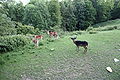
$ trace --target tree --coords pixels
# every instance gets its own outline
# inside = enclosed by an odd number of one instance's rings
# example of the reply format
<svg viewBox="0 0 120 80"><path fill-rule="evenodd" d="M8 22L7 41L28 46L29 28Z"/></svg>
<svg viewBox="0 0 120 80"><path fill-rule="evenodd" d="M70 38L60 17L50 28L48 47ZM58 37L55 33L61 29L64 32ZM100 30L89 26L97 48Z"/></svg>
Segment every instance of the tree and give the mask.
<svg viewBox="0 0 120 80"><path fill-rule="evenodd" d="M114 0L91 0L93 4L93 5L95 8L97 12L96 19L96 23L103 22L109 20L111 17L111 11L113 8L114 4Z"/></svg>
<svg viewBox="0 0 120 80"><path fill-rule="evenodd" d="M0 36L10 35L14 35L18 33L17 32L15 28L14 22L12 21L11 20L9 17L6 16L8 15L0 13Z"/></svg>
<svg viewBox="0 0 120 80"><path fill-rule="evenodd" d="M15 6L15 8L16 14L15 12L16 19L14 19L14 21L21 22L23 21L24 13L24 7L22 2L19 3L18 2Z"/></svg>
<svg viewBox="0 0 120 80"><path fill-rule="evenodd" d="M75 6L75 11L74 11L77 21L77 25L76 23L77 30L85 30L91 25L93 25L96 19L95 18L96 14L96 10L93 5L91 1L92 0L74 0L73 2Z"/></svg>
<svg viewBox="0 0 120 80"><path fill-rule="evenodd" d="M77 30L84 30L84 25L85 17L84 13L85 15L85 5L83 0L74 0L73 3L75 7L75 11L74 11L77 21L77 22L76 26Z"/></svg>
<svg viewBox="0 0 120 80"><path fill-rule="evenodd" d="M15 3L17 2L10 0L5 1L7 2L3 2L3 6L5 10L6 9L7 10L7 14L6 15L11 18L12 21L22 22L24 13L24 7L22 3L23 2Z"/></svg>
<svg viewBox="0 0 120 80"><path fill-rule="evenodd" d="M61 18L60 5L58 1L59 0L51 0L48 5L48 9L50 14L50 18L52 22L51 25L51 27L60 26L61 24Z"/></svg>
<svg viewBox="0 0 120 80"><path fill-rule="evenodd" d="M74 12L74 6L71 0L67 0L69 1L62 1L61 4L61 11L62 21L62 25L61 25L64 30L71 31L76 30L76 18Z"/></svg>
<svg viewBox="0 0 120 80"><path fill-rule="evenodd" d="M120 18L120 0L115 0L114 5L114 7L111 13L112 19L115 19Z"/></svg>
<svg viewBox="0 0 120 80"><path fill-rule="evenodd" d="M91 25L93 25L96 19L95 18L96 14L96 10L93 6L91 1L89 0L85 0L85 10L84 14L85 18L84 25L84 29L86 29Z"/></svg>
<svg viewBox="0 0 120 80"><path fill-rule="evenodd" d="M48 8L44 2L38 1L32 1L34 2L30 2L27 6L26 4L25 10L23 22L25 24L34 26L40 29L40 30L44 29L48 29L50 26L50 21L51 23L50 18L50 17L49 13Z"/></svg>
<svg viewBox="0 0 120 80"><path fill-rule="evenodd" d="M15 28L14 22L10 20L12 19L10 18L5 14L8 14L7 11L8 10L4 8L4 3L0 3L1 4L0 9L0 36L11 35L13 35L17 33L16 29Z"/></svg>

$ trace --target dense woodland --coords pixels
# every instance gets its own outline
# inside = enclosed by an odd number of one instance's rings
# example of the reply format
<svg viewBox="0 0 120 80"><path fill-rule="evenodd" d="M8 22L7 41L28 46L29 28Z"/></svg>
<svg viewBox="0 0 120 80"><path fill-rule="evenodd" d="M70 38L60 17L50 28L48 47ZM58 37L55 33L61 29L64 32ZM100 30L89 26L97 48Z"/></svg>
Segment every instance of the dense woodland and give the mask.
<svg viewBox="0 0 120 80"><path fill-rule="evenodd" d="M25 35L25 31L22 31L21 27L22 28L27 28L25 27L33 28L41 30L59 29L57 28L59 28L65 31L86 30L89 26L90 26L94 24L106 21L115 19L120 18L120 1L118 0L64 0L60 2L57 0L30 0L30 2L26 5L24 6L22 2L17 3L13 0L4 0L0 1L0 33L1 31L0 35L9 34L24 33ZM35 33L35 31L31 30L30 33ZM6 32L7 30L7 33L3 33ZM25 26L26 25L28 26Z"/></svg>

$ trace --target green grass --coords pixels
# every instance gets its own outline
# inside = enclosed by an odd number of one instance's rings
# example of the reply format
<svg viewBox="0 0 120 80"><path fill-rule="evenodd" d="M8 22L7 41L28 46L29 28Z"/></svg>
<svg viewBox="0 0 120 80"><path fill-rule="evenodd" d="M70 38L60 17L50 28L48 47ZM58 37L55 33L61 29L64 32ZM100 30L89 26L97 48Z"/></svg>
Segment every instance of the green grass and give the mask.
<svg viewBox="0 0 120 80"><path fill-rule="evenodd" d="M120 19L115 19L117 20L111 20L104 22L99 23L91 26L92 27L88 27L87 32L88 30L90 34L98 33L95 31L105 31L116 30L114 29L120 30Z"/></svg>
<svg viewBox="0 0 120 80"><path fill-rule="evenodd" d="M115 19L117 20L112 20L104 22L102 22L94 25L92 26L96 28L99 27L107 27L107 26L111 27L112 26L116 26L120 27L120 19Z"/></svg>
<svg viewBox="0 0 120 80"><path fill-rule="evenodd" d="M120 62L115 63L113 60L115 58L120 59L120 51L117 50L120 49L120 30L114 30L110 31L103 31L96 34L90 34L76 35L79 37L76 39L80 40L84 40L88 41L89 44L89 48L87 53L85 54L83 53L84 49L82 48L81 47L79 52L76 52L76 47L73 43L69 37L70 36L66 36L63 38L61 38L52 42L46 43L48 41L43 41L44 45L37 48L35 48L31 46L25 47L15 51L3 54L0 54L5 60L5 64L1 65L0 66L0 80L47 80L119 80L120 78ZM111 72L110 74L106 69L109 65L113 70L112 74ZM53 47L55 50L50 51Z"/></svg>

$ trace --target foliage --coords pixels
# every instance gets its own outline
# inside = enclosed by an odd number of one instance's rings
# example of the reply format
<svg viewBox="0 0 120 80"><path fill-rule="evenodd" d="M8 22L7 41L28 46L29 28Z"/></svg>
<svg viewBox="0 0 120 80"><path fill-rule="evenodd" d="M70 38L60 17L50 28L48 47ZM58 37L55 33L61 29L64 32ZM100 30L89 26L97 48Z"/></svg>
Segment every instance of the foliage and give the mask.
<svg viewBox="0 0 120 80"><path fill-rule="evenodd" d="M94 24L96 19L95 18L96 14L96 10L93 6L91 1L89 0L85 0L85 10L84 14L85 18L84 25L84 30L88 28L90 26Z"/></svg>
<svg viewBox="0 0 120 80"><path fill-rule="evenodd" d="M3 3L3 7L7 12L7 14L6 15L11 18L12 21L22 22L24 14L24 7L22 3L22 2L17 3L14 1L13 0L11 1L7 0L9 1L7 1Z"/></svg>
<svg viewBox="0 0 120 80"><path fill-rule="evenodd" d="M114 7L111 13L112 19L115 19L120 18L120 1L119 0L115 0Z"/></svg>
<svg viewBox="0 0 120 80"><path fill-rule="evenodd" d="M94 6L97 12L96 19L97 20L96 23L103 22L109 20L111 17L111 11L113 8L114 4L114 0L94 0L96 1L92 0Z"/></svg>
<svg viewBox="0 0 120 80"><path fill-rule="evenodd" d="M51 0L48 4L48 9L50 14L50 18L52 22L51 25L51 27L58 26L62 25L61 24L61 18L60 5L58 1L59 0Z"/></svg>
<svg viewBox="0 0 120 80"><path fill-rule="evenodd" d="M40 32L38 28L34 28L33 26L23 25L25 26L18 27L17 30L17 34L25 34L23 35L30 34L39 34Z"/></svg>
<svg viewBox="0 0 120 80"><path fill-rule="evenodd" d="M54 42L56 40L52 39L47 39L47 42Z"/></svg>
<svg viewBox="0 0 120 80"><path fill-rule="evenodd" d="M86 31L72 31L74 32L69 32L69 34L70 36L81 35L86 33Z"/></svg>
<svg viewBox="0 0 120 80"><path fill-rule="evenodd" d="M117 30L120 30L120 27L118 27Z"/></svg>
<svg viewBox="0 0 120 80"><path fill-rule="evenodd" d="M99 32L96 31L89 31L89 34L95 34Z"/></svg>
<svg viewBox="0 0 120 80"><path fill-rule="evenodd" d="M84 24L85 18L84 14L85 12L85 8L84 1L80 0L74 0L73 5L74 3L75 9L74 14L75 14L77 21L76 26L77 30L84 30Z"/></svg>
<svg viewBox="0 0 120 80"><path fill-rule="evenodd" d="M78 31L79 30L85 30L91 25L94 23L96 14L96 11L92 4L93 3L89 0L74 0L74 2L73 2L75 7L75 11L74 11L77 21L76 26Z"/></svg>
<svg viewBox="0 0 120 80"><path fill-rule="evenodd" d="M90 26L90 27L87 28L87 31L90 31L94 29L94 28Z"/></svg>
<svg viewBox="0 0 120 80"><path fill-rule="evenodd" d="M60 1L56 0L30 0L30 1L27 5L23 6L23 5L21 2L17 3L13 0L5 0L7 1L2 1L0 4L0 14L3 15L3 14L10 18L12 22L13 21L20 22L25 25L34 26L35 28L39 28L39 30L50 30L55 27L57 26L59 28L65 31L86 30L89 26L96 24L97 23L98 23L106 21L115 19L120 18L119 16L120 10L120 1L118 0L64 0ZM4 28L2 27L1 29L3 30Z"/></svg>
<svg viewBox="0 0 120 80"><path fill-rule="evenodd" d="M12 21L11 20L9 17L8 18L6 14L1 14L0 12L0 36L9 35L15 35L17 32L15 28L14 22Z"/></svg>
<svg viewBox="0 0 120 80"><path fill-rule="evenodd" d="M5 61L1 55L0 57L0 65L2 65L6 62Z"/></svg>
<svg viewBox="0 0 120 80"><path fill-rule="evenodd" d="M22 47L28 44L29 44L30 41L29 38L23 35L14 35L12 36L6 36L0 37L0 46L4 46L4 48L2 47L0 47L0 51L5 52L7 51L11 51L19 47Z"/></svg>
<svg viewBox="0 0 120 80"><path fill-rule="evenodd" d="M68 31L72 31L76 30L76 22L77 24L76 18L74 12L74 6L71 0L67 0L69 1L63 1L59 4L61 5L61 10L60 8L61 12L62 20L62 25L61 25L63 30L66 31L67 30Z"/></svg>
<svg viewBox="0 0 120 80"><path fill-rule="evenodd" d="M49 29L51 21L50 19L50 15L48 9L49 8L45 5L46 4L40 1L35 1L34 3L32 2L25 6L25 11L24 16L23 23L29 25L34 26L40 29L40 30Z"/></svg>

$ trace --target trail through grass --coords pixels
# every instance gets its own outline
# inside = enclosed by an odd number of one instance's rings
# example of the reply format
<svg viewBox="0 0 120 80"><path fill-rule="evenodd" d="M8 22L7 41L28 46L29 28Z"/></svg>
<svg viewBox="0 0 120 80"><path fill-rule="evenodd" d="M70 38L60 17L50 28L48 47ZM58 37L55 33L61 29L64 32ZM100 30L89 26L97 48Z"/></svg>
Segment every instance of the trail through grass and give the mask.
<svg viewBox="0 0 120 80"><path fill-rule="evenodd" d="M111 31L100 32L97 34L90 34L78 35L78 40L84 40L88 41L89 45L89 48L87 53L85 54L83 53L84 49L82 48L81 47L79 52L76 52L76 47L73 43L71 39L67 36L58 40L48 43L50 44L45 44L42 46L41 46L38 48L31 47L23 48L20 50L16 52L16 51L3 54L0 55L5 58L6 63L3 65L1 66L0 64L0 79L3 80L119 80L120 78L120 62L115 63L113 60L115 58L120 59L120 51L117 49L120 49L120 31L118 30L115 30ZM106 67L107 67L110 66L113 70L113 72L111 73L107 72ZM51 50L52 48L56 49L52 51Z"/></svg>

